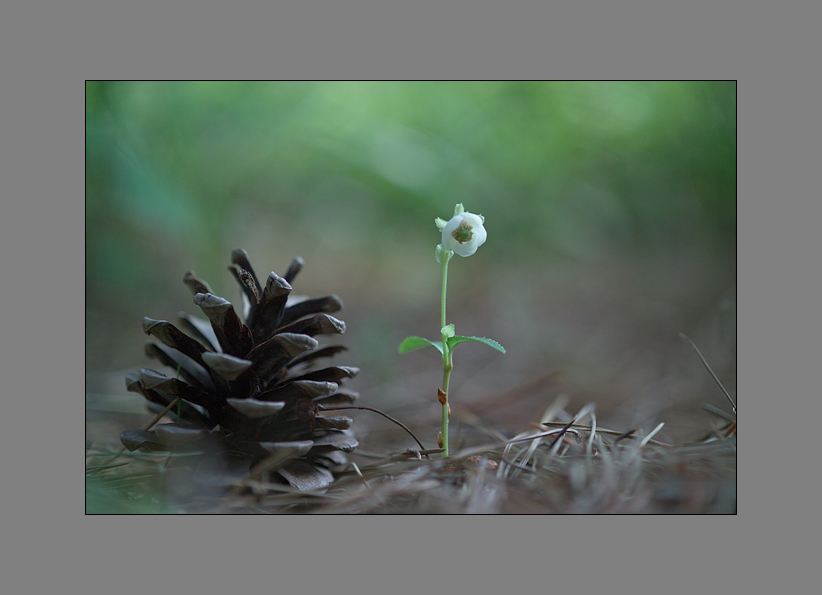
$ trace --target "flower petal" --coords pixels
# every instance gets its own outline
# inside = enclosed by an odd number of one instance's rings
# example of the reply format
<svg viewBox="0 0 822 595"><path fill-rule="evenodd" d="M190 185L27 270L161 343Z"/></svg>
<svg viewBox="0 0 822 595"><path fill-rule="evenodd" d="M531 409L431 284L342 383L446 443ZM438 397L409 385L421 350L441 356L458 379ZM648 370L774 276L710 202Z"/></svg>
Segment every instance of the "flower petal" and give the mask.
<svg viewBox="0 0 822 595"><path fill-rule="evenodd" d="M483 218L479 215L465 212L452 218L442 230L442 244L444 248L464 257L472 255L486 241L487 233L483 225Z"/></svg>

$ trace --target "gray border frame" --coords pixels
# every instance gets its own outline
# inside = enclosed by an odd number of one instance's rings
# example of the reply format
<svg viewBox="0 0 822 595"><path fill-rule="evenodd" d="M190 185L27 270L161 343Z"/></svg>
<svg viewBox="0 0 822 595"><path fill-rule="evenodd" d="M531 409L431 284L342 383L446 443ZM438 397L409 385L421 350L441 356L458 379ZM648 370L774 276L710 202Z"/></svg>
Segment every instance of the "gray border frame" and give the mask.
<svg viewBox="0 0 822 595"><path fill-rule="evenodd" d="M5 9L0 31L3 59L3 269L8 297L3 354L5 376L4 449L6 544L4 582L14 593L62 590L95 594L140 592L154 584L170 590L218 592L270 584L276 592L318 591L331 586L364 592L495 591L537 587L616 588L633 592L683 592L706 587L717 593L750 581L762 591L808 569L810 530L800 506L815 491L802 485L815 467L802 464L802 452L777 465L773 438L802 435L798 428L768 433L763 420L779 418L787 400L807 393L795 382L806 365L815 363L817 281L812 227L818 223L818 190L805 188L800 174L818 161L815 29L820 17L819 7L741 7L737 4L576 3L565 6L455 2L389 6L378 2L306 3L243 9L231 4L206 9L180 3L157 10L135 3L68 2L47 6L19 3ZM82 359L83 243L83 121L80 111L86 78L739 78L739 195L744 198L739 227L740 403L749 434L761 439L745 441L759 472L741 473L744 497L741 511L759 510L742 524L736 517L630 517L334 518L330 517L236 518L84 517L78 467ZM789 539L779 530L794 527Z"/></svg>

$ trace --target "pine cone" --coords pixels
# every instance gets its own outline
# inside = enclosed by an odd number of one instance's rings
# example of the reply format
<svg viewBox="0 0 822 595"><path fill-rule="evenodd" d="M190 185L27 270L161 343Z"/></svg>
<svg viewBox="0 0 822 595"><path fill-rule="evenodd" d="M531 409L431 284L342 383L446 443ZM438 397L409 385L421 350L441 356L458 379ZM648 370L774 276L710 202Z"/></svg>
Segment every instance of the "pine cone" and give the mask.
<svg viewBox="0 0 822 595"><path fill-rule="evenodd" d="M264 288L259 282L244 250L234 249L230 269L243 291L243 324L230 302L213 294L209 286L190 271L183 278L208 321L180 312L181 325L191 336L166 321L143 318L143 328L155 341L147 341L146 354L175 371L170 377L146 368L126 376L126 389L144 395L151 410L159 412L180 397L180 404L174 405L168 415L176 415L179 407L179 423L159 424L149 431L125 430L120 441L129 449L173 451L178 448L195 448L218 443L218 459L203 460L197 470L229 467L237 480L262 463L269 481L284 481L301 490L322 489L333 480L333 473L347 462L344 452L350 452L359 444L349 428L353 420L347 417L316 417L317 405L328 407L351 405L358 395L339 388L340 382L357 374L357 368L339 366L312 370L315 360L346 350L338 345L320 347L314 336L345 332L345 324L327 313L339 311L343 305L336 295L313 299L291 296L291 283L303 265L302 259L296 257L283 277L270 273ZM202 471L201 479L210 474Z"/></svg>

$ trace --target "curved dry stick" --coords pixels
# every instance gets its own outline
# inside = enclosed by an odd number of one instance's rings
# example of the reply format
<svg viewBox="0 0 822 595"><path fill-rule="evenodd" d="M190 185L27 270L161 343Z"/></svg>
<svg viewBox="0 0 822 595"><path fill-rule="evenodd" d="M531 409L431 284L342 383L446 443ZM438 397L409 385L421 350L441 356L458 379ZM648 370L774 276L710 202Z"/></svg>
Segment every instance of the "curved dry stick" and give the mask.
<svg viewBox="0 0 822 595"><path fill-rule="evenodd" d="M318 410L323 411L348 410L365 410L377 413L403 428L415 441L419 445L421 450L425 452L425 448L413 432L406 426L397 420L385 413L376 409L368 407L354 406L330 407L324 407L320 405L317 405ZM426 458L429 458L427 454L425 454Z"/></svg>

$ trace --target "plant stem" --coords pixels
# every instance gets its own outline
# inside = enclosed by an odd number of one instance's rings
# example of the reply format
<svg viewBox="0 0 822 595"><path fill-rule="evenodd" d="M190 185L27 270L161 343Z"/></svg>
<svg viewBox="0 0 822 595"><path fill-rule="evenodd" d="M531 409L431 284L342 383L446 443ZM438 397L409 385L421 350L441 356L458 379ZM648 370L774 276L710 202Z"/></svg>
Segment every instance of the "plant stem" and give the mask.
<svg viewBox="0 0 822 595"><path fill-rule="evenodd" d="M443 271L442 285L441 306L441 328L445 327L447 323L446 318L446 299L447 277L448 262L451 261L449 257L444 258Z"/></svg>
<svg viewBox="0 0 822 595"><path fill-rule="evenodd" d="M444 450L442 456L446 458L449 454L449 445L448 440L450 409L448 401L449 382L452 369L451 354L449 353L444 357L443 380L443 391L445 394L445 402L442 406L442 424L441 431Z"/></svg>
<svg viewBox="0 0 822 595"><path fill-rule="evenodd" d="M450 374L453 368L451 351L448 347L447 338L444 332L442 333L443 349L443 383L442 390L445 395L445 402L443 403L441 431L442 441L441 447L444 448L442 456L447 457L449 453L448 432L449 434L449 406L448 399ZM446 299L447 277L448 263L451 259L447 257L442 260L444 260L441 304L441 328L446 327Z"/></svg>

